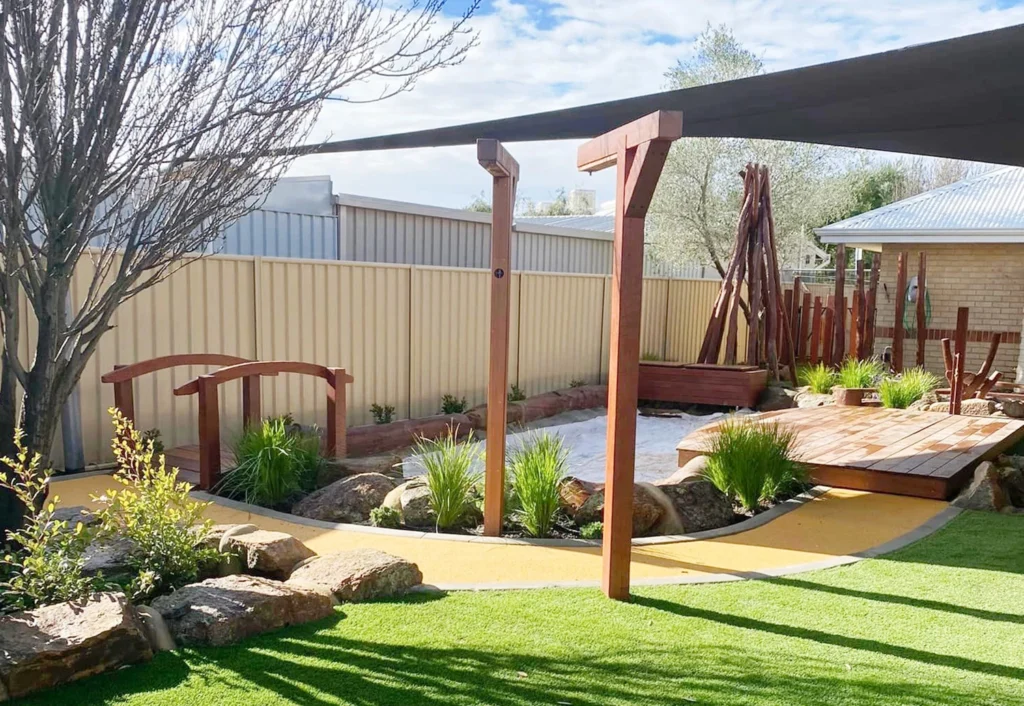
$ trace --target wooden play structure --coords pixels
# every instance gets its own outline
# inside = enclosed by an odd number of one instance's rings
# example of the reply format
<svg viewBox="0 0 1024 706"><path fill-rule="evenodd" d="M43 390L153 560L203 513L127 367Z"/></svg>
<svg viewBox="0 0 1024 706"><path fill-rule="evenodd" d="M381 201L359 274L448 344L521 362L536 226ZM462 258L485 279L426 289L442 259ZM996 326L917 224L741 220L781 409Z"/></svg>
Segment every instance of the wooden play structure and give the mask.
<svg viewBox="0 0 1024 706"><path fill-rule="evenodd" d="M165 453L168 464L178 468L182 479L190 482L205 490L213 488L219 479L225 453L221 445L218 385L234 380L242 379L242 416L244 426L261 423L260 377L290 373L307 375L323 379L327 384L327 420L323 453L332 457L344 457L346 453L346 385L354 380L344 369L294 361L255 361L228 355L203 353L164 356L125 366L119 365L100 379L114 385L115 405L125 417L135 423L133 381L140 376L171 368L185 366L225 366L194 378L173 390L176 396L198 395L198 446L188 446L169 449Z"/></svg>
<svg viewBox="0 0 1024 706"><path fill-rule="evenodd" d="M641 361L638 385L638 399L742 408L754 407L767 384L768 371L758 366L689 364L655 361Z"/></svg>

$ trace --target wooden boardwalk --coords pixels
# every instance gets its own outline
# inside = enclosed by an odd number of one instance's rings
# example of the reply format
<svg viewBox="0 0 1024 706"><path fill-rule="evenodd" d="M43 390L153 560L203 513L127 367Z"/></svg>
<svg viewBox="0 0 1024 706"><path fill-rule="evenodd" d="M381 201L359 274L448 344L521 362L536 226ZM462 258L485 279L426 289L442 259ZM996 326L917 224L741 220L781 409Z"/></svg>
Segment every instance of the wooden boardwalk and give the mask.
<svg viewBox="0 0 1024 706"><path fill-rule="evenodd" d="M812 480L829 486L891 493L944 500L956 494L969 479L973 470L980 461L993 458L1024 438L1024 421L1005 418L956 416L949 414L862 407L832 407L793 409L756 415L755 419L774 419L797 431L797 449L800 459L811 467ZM699 454L717 427L717 423L691 433L677 446L680 465Z"/></svg>
<svg viewBox="0 0 1024 706"><path fill-rule="evenodd" d="M167 466L175 468L179 471L177 475L180 480L188 482L195 486L199 487L199 445L189 445L172 448L165 451L165 461ZM221 453L222 468L229 469L234 467L234 456L230 449L222 446Z"/></svg>

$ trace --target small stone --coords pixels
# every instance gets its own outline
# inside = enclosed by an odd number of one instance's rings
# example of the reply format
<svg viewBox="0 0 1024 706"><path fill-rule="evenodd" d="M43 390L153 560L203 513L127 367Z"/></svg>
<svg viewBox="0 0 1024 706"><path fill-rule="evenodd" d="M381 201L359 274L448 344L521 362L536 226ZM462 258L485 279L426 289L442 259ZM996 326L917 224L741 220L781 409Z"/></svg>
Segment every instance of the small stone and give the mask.
<svg viewBox="0 0 1024 706"><path fill-rule="evenodd" d="M75 680L151 659L153 654L145 635L142 623L125 596L118 593L97 593L82 601L65 602L0 617L0 694L12 699Z"/></svg>
<svg viewBox="0 0 1024 706"><path fill-rule="evenodd" d="M322 521L338 523L358 523L367 521L371 510L381 505L387 495L395 486L394 480L380 473L365 473L342 479L316 491L297 503L292 509L293 514Z"/></svg>
<svg viewBox="0 0 1024 706"><path fill-rule="evenodd" d="M288 578L297 564L315 553L296 538L286 533L262 530L226 538L226 550L240 557L244 570L248 573L283 580Z"/></svg>
<svg viewBox="0 0 1024 706"><path fill-rule="evenodd" d="M153 601L152 607L161 614L176 642L181 645L224 645L233 644L245 638L287 626L323 619L333 613L333 598L325 592L297 586L292 586L265 578L239 575L212 579L183 587L169 595L160 597Z"/></svg>
<svg viewBox="0 0 1024 706"><path fill-rule="evenodd" d="M355 549L316 557L294 571L287 584L291 586L306 586L330 592L339 602L353 602L397 595L405 592L422 582L422 574L416 565L401 558L373 549Z"/></svg>
<svg viewBox="0 0 1024 706"><path fill-rule="evenodd" d="M374 473L384 475L394 479L402 479L402 457L394 454L379 455L354 458L337 458L325 459L321 465L317 475L316 488L323 488L344 478L370 473Z"/></svg>
<svg viewBox="0 0 1024 706"><path fill-rule="evenodd" d="M983 462L976 468L971 483L951 504L956 507L973 510L988 511L1000 511L1011 504L1009 499L1001 484L999 472L994 465L989 462Z"/></svg>

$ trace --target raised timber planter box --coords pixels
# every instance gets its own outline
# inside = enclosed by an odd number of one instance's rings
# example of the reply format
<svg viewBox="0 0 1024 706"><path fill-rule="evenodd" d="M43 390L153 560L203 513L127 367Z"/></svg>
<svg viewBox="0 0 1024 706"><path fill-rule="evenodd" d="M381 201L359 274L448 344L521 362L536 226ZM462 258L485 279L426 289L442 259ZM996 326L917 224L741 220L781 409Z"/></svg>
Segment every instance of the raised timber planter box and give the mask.
<svg viewBox="0 0 1024 706"><path fill-rule="evenodd" d="M638 393L640 399L721 406L740 407L754 407L767 384L767 371L753 366L733 366L677 363L673 362L641 362L640 367Z"/></svg>

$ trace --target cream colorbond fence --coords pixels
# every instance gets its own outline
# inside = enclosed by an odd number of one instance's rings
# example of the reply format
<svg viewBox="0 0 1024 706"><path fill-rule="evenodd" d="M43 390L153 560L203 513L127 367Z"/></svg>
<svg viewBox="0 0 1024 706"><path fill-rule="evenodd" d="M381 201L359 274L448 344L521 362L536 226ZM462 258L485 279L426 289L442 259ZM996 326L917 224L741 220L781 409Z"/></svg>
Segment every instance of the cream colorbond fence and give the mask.
<svg viewBox="0 0 1024 706"><path fill-rule="evenodd" d="M445 392L466 398L470 406L484 402L486 396L489 272L480 270L279 258L213 256L198 260L121 306L80 382L83 441L87 464L109 460L111 427L106 411L113 403L112 386L100 383L101 375L115 366L163 355L199 352L223 353L264 360L290 359L344 367L356 378L348 393L350 425L370 423L370 404L393 404L399 418L436 413ZM593 383L607 378L610 283L609 276L523 272L512 274L510 379L530 395L567 386L574 378ZM671 360L694 361L719 284L715 281L647 279L644 286L641 351ZM159 428L168 447L197 442L195 397L173 397L173 388L204 371L198 368L183 368L143 377L136 382L135 401L140 428ZM284 375L262 380L264 414L292 413L302 423L323 423L326 411L322 381ZM220 394L226 441L240 428L240 387L232 382ZM89 279L78 277L73 295L80 298ZM26 316L25 358L33 331L30 317Z"/></svg>

